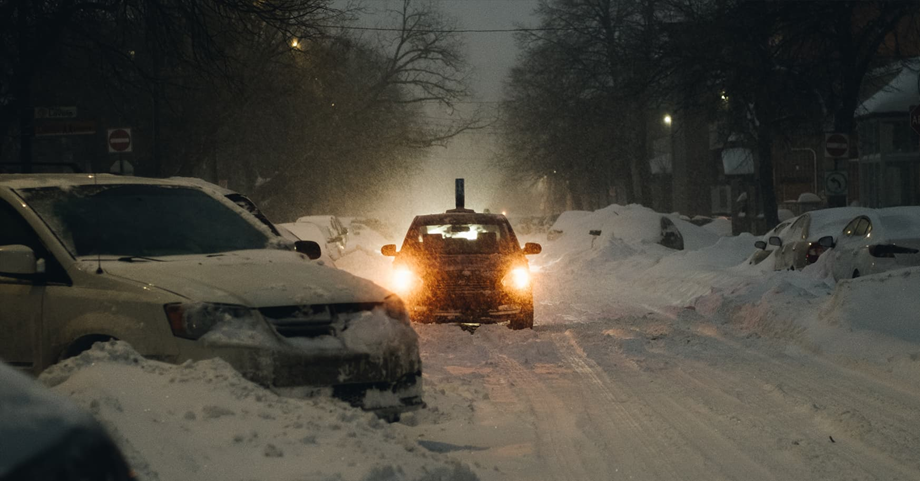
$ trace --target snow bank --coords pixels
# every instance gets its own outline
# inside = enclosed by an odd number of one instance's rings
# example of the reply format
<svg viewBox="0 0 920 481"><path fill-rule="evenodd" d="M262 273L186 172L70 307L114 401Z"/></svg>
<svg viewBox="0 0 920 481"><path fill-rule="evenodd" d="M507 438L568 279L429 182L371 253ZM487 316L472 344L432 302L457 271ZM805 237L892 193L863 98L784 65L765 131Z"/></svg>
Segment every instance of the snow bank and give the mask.
<svg viewBox="0 0 920 481"><path fill-rule="evenodd" d="M732 225L731 220L724 217L716 217L709 223L703 226L702 227L706 230L723 237L732 236Z"/></svg>
<svg viewBox="0 0 920 481"><path fill-rule="evenodd" d="M141 480L245 480L270 478L274 480L437 480L470 481L480 479L468 466L422 448L402 432L400 425L390 425L367 413L327 397L300 399L282 397L248 381L219 358L177 366L144 359L122 341L95 345L91 350L50 368L39 379L90 411L114 436Z"/></svg>
<svg viewBox="0 0 920 481"><path fill-rule="evenodd" d="M586 256L591 259L599 257L601 261L629 257L641 252L650 252L659 256L670 250L657 244L661 237L661 218L666 217L674 223L683 238L685 250L695 250L714 245L719 238L718 234L697 226L670 214L661 214L640 205L611 205L593 212L564 212L550 230L557 232L555 239L547 243L542 259L553 262L565 257L591 250L601 251L600 256ZM601 231L599 236L591 236L590 231Z"/></svg>
<svg viewBox="0 0 920 481"><path fill-rule="evenodd" d="M873 331L901 340L920 343L920 268L907 268L855 279L840 281L830 300L821 311L821 317L831 324L853 329Z"/></svg>

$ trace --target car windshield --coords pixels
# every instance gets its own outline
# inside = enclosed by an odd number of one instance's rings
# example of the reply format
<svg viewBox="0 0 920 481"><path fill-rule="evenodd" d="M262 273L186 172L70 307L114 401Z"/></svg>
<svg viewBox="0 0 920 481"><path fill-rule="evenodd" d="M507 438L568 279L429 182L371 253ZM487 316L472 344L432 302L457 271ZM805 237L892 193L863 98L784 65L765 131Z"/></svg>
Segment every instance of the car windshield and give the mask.
<svg viewBox="0 0 920 481"><path fill-rule="evenodd" d="M507 243L507 233L503 225L497 224L441 224L439 225L426 225L420 226L418 240L420 249L434 254L447 255L480 254L495 254L499 253L503 244Z"/></svg>
<svg viewBox="0 0 920 481"><path fill-rule="evenodd" d="M234 210L200 190L180 186L121 184L25 189L20 191L23 197L75 257L92 255L135 256L157 256L219 253L238 250L265 248L270 240L268 236Z"/></svg>

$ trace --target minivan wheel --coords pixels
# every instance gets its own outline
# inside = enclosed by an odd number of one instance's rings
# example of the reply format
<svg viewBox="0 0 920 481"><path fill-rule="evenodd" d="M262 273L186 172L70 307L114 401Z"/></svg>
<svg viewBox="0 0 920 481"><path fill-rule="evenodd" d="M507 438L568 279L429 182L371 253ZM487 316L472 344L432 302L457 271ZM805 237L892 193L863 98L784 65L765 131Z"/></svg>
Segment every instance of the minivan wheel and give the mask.
<svg viewBox="0 0 920 481"><path fill-rule="evenodd" d="M92 348L93 345L98 342L106 342L116 340L115 337L103 335L89 335L80 338L71 343L62 353L59 360L65 360L78 355Z"/></svg>

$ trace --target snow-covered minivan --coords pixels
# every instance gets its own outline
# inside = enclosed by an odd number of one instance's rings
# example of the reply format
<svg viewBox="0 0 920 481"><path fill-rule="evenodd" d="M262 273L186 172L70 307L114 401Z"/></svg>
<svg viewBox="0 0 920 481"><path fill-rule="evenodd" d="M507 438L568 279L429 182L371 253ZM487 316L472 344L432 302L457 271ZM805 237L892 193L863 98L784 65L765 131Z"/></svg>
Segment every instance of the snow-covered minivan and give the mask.
<svg viewBox="0 0 920 481"><path fill-rule="evenodd" d="M401 299L373 283L310 261L231 201L191 182L86 174L12 175L0 176L0 359L37 373L54 363L90 348L95 342L116 339L128 342L145 357L174 363L220 356L254 382L278 388L328 385L338 397L365 408L403 408L421 403L421 365L416 334L408 322L407 310Z"/></svg>

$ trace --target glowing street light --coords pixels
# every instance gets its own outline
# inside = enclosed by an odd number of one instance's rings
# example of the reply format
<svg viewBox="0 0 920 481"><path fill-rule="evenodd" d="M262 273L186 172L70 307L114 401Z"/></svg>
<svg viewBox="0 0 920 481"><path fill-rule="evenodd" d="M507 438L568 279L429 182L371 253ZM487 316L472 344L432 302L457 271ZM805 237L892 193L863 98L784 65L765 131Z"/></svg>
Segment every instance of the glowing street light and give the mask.
<svg viewBox="0 0 920 481"><path fill-rule="evenodd" d="M663 118L663 121L667 126L671 126L672 122L672 118L670 114L666 114Z"/></svg>
<svg viewBox="0 0 920 481"><path fill-rule="evenodd" d="M291 41L291 47L294 48L298 48L299 44L298 38L297 40L296 38Z"/></svg>

